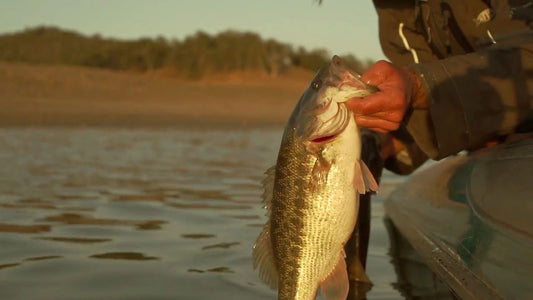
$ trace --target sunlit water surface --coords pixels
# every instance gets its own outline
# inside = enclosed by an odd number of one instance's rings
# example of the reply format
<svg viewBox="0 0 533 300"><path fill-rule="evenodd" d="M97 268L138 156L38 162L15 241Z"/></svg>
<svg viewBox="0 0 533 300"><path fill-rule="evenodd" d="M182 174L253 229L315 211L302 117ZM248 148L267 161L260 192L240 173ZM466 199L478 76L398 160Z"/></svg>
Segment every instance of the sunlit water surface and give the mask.
<svg viewBox="0 0 533 300"><path fill-rule="evenodd" d="M260 281L251 264L251 249L265 219L260 197L263 172L275 162L282 129L250 129L217 131L173 129L35 129L0 129L0 299L275 299L275 294ZM389 240L383 221L382 200L403 178L385 172L380 194L372 200L372 225L367 272L375 285L367 295L368 299L397 299L402 297L395 289L396 276L388 254Z"/></svg>

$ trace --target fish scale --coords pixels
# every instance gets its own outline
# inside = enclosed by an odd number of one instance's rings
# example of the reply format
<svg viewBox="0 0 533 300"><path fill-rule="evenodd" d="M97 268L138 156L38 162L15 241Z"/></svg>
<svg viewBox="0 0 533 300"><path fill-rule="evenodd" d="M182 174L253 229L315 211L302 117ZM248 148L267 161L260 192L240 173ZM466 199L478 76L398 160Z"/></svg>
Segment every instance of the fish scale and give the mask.
<svg viewBox="0 0 533 300"><path fill-rule="evenodd" d="M365 96L372 90L358 81L358 77L341 62L338 57L334 57L330 65L320 70L295 107L284 132L274 171L267 171L268 177L264 183L268 220L254 247L254 266L260 269L260 277L270 286L278 289L278 300L306 300L315 299L319 285L327 299L344 299L348 291L348 280L343 248L355 226L358 207L358 194L369 189L377 190L377 184L368 170L360 160L360 135L353 115L346 107L343 102L354 96ZM348 90L345 86L346 77L352 75Z"/></svg>

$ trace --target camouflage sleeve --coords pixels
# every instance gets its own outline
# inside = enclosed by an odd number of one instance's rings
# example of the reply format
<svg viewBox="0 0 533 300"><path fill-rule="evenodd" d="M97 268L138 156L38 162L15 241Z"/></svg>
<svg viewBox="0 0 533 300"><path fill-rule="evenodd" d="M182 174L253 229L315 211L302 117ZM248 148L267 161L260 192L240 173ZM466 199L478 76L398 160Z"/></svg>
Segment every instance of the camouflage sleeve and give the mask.
<svg viewBox="0 0 533 300"><path fill-rule="evenodd" d="M516 132L527 132L533 130L533 32L529 30L500 40L493 45L480 51L436 61L417 64L409 66L420 74L428 99L429 109L414 109L407 114L404 121L408 131L422 151L432 159L440 159L464 150L472 150L480 148L488 141Z"/></svg>

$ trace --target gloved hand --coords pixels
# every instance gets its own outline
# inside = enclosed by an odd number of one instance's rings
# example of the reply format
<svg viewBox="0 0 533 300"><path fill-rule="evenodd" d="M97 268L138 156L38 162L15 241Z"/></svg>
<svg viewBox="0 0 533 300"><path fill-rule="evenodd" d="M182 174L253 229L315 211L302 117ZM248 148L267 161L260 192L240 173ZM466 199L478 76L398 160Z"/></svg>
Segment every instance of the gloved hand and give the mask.
<svg viewBox="0 0 533 300"><path fill-rule="evenodd" d="M410 106L418 108L427 108L427 103L425 93L422 87L419 75L412 70L399 68L388 62L382 60L377 62L366 72L361 77L362 81L378 87L380 91L362 98L354 98L346 102L347 107L353 111L358 125L364 127L380 132L386 132L393 131L399 128L400 124L403 119L406 112Z"/></svg>

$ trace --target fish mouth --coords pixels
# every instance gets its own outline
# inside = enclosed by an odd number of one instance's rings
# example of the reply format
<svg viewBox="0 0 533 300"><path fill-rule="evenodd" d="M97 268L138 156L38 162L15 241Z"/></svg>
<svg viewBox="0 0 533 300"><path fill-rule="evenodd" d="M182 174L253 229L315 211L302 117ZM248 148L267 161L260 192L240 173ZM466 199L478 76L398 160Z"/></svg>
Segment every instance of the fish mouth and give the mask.
<svg viewBox="0 0 533 300"><path fill-rule="evenodd" d="M318 144L323 143L329 142L336 138L338 135L339 134L335 134L333 135L329 135L317 138L311 140L311 142L316 143Z"/></svg>
<svg viewBox="0 0 533 300"><path fill-rule="evenodd" d="M364 97L375 92L375 88L365 83L360 79L360 75L346 66L338 56L334 56L329 66L320 70L313 82L304 95L298 108L298 114L292 121L300 124L295 125L297 136L313 144L317 144L322 145L335 140L345 130L353 115L352 111L348 109L345 102L355 97Z"/></svg>

